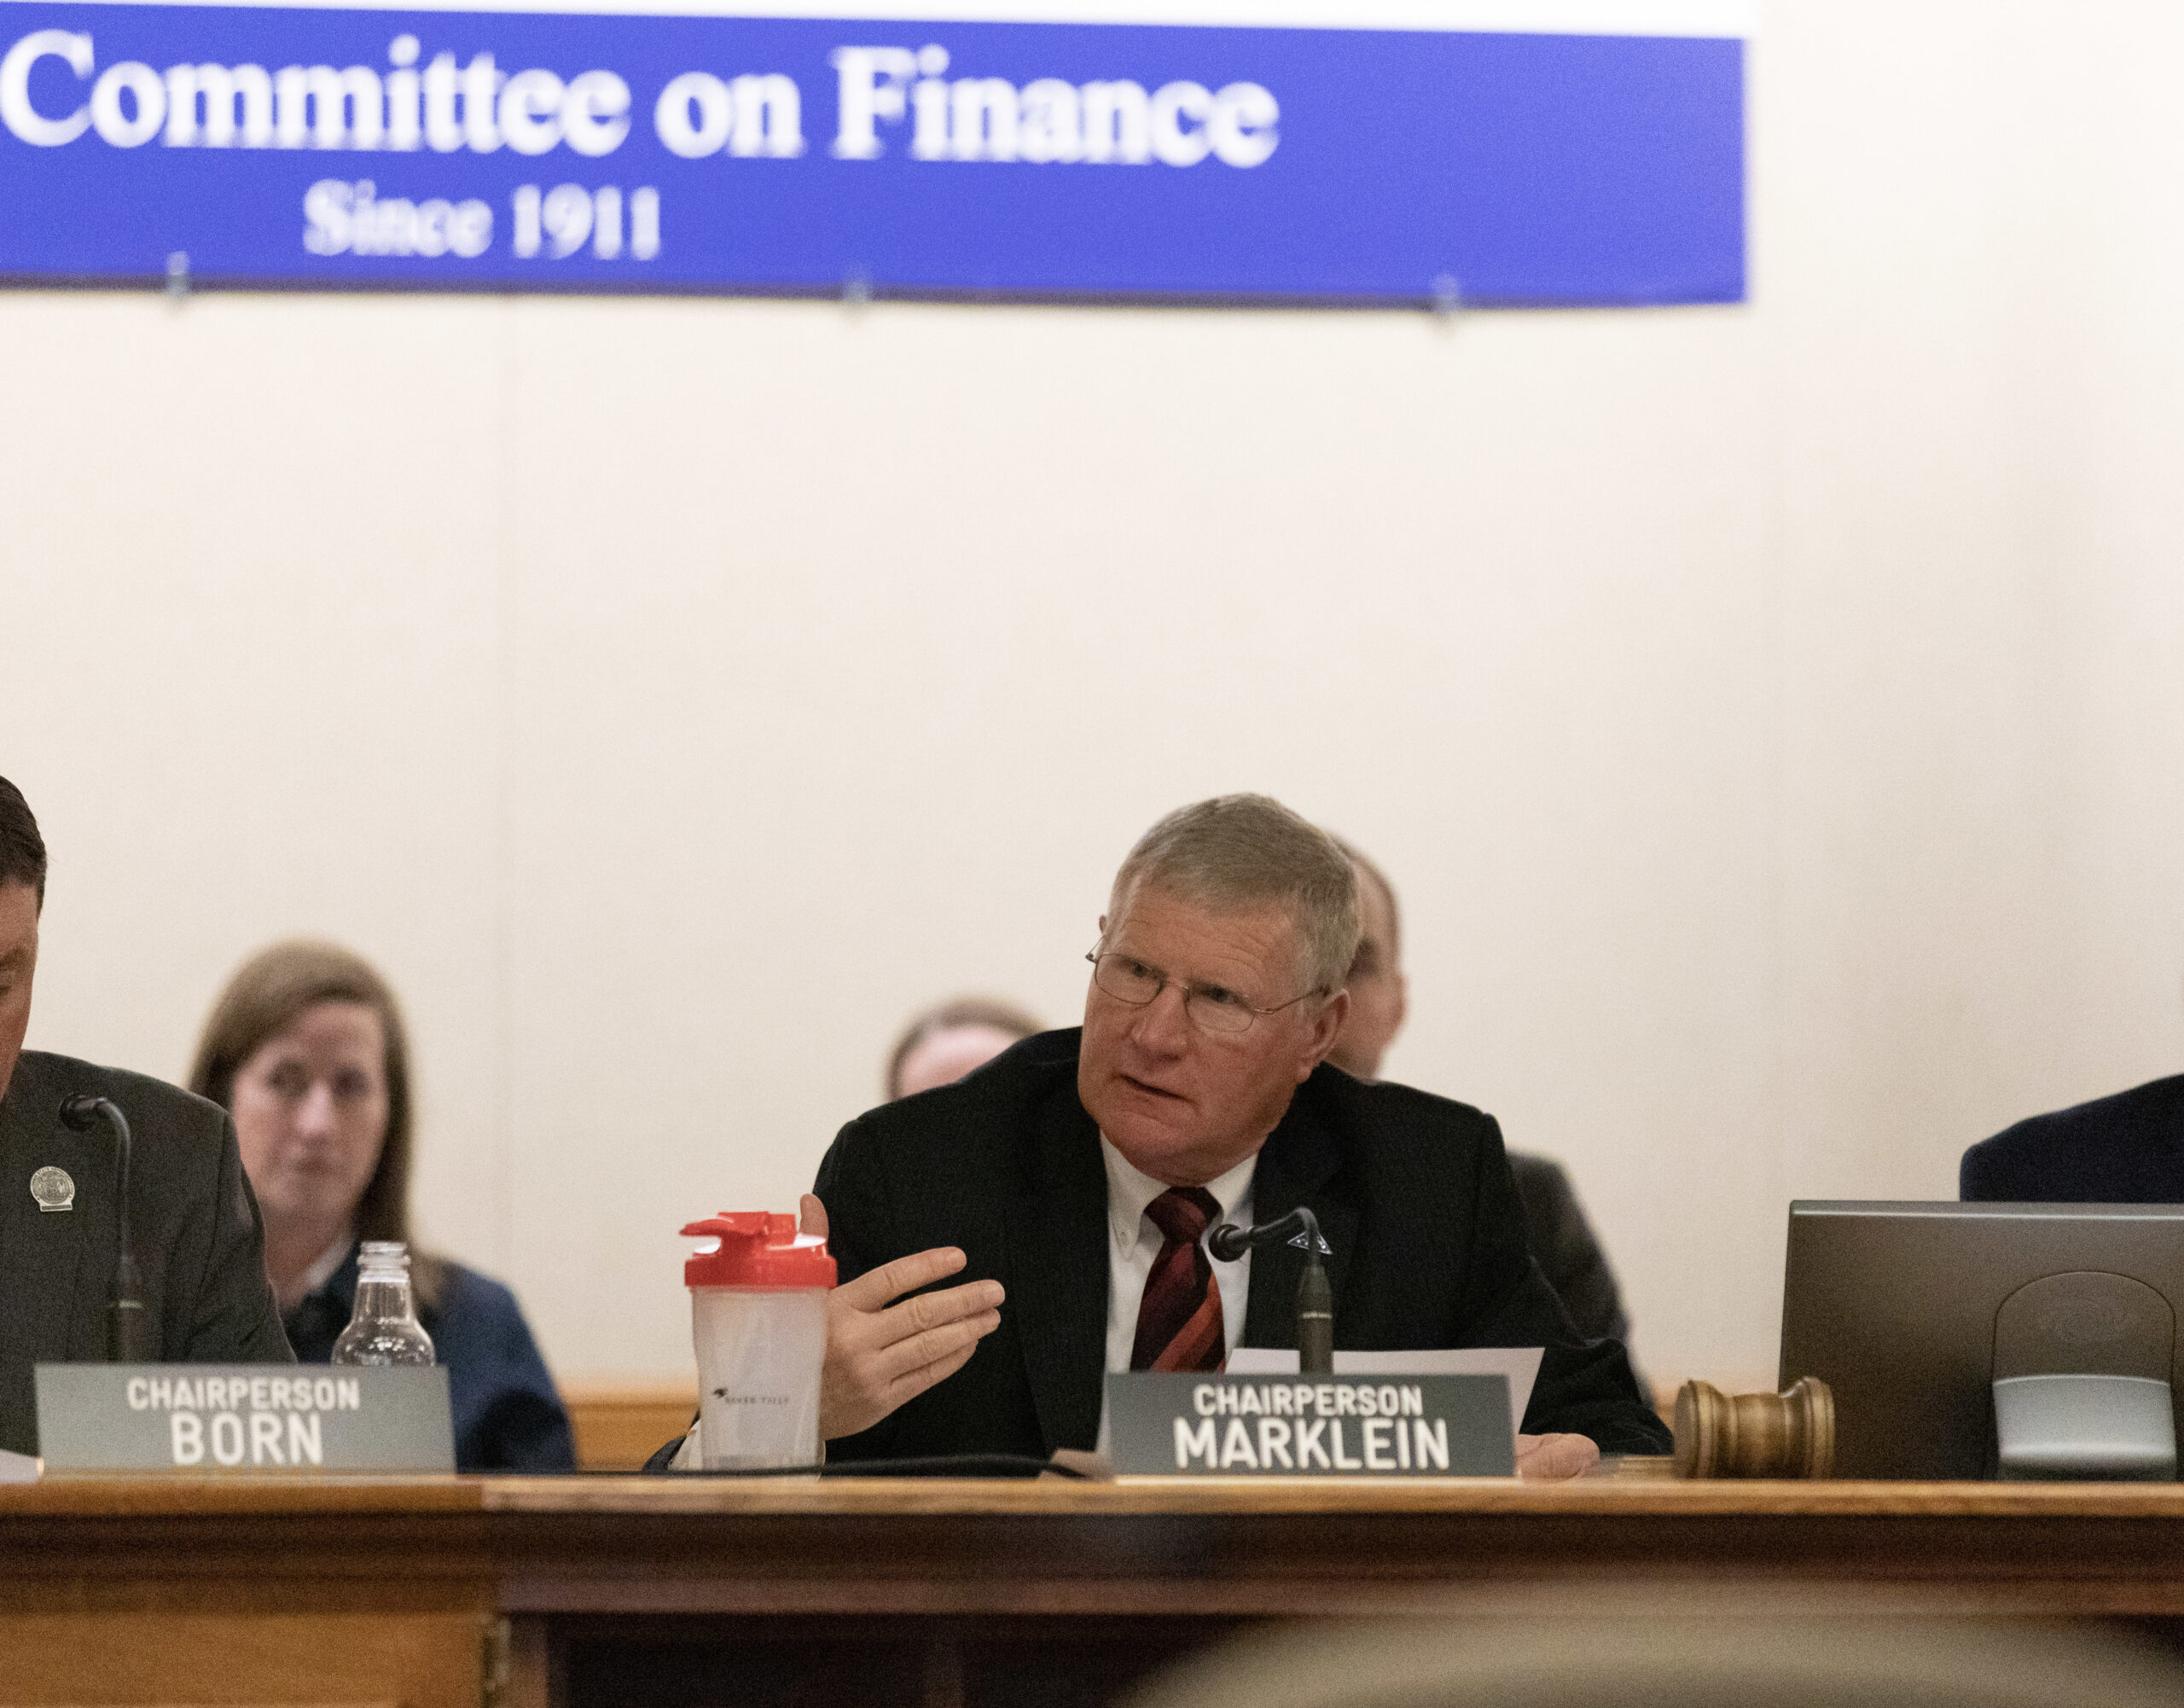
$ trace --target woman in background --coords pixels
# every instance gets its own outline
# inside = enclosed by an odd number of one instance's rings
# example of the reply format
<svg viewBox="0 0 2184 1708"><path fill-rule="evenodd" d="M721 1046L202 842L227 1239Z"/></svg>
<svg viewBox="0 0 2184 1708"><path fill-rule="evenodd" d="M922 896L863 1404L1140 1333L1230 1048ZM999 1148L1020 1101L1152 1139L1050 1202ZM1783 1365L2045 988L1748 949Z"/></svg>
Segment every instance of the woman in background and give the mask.
<svg viewBox="0 0 2184 1708"><path fill-rule="evenodd" d="M369 963L335 945L289 941L263 950L236 972L212 1009L198 1048L189 1089L228 1109L235 1122L243 1164L264 1216L266 1265L288 1339L299 1362L325 1363L354 1309L359 1240L410 1240L408 1191L411 1164L413 1109L405 1031L393 994ZM566 1414L513 1294L501 1284L450 1261L412 1252L411 1275L420 1318L449 1377L457 1469L552 1472L574 1469L573 1440Z"/></svg>
<svg viewBox="0 0 2184 1708"><path fill-rule="evenodd" d="M963 996L944 1002L915 1017L899 1035L890 1053L883 1076L886 1098L890 1101L956 1081L1019 1041L1045 1030L1039 1021L1025 1010L1006 1002L982 996Z"/></svg>

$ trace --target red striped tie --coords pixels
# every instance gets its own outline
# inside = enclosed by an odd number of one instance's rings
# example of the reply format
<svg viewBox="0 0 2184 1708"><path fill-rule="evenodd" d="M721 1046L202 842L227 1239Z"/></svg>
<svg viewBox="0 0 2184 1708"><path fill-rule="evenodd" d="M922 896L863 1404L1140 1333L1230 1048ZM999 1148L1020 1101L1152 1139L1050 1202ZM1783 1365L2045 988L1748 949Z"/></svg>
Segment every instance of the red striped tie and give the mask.
<svg viewBox="0 0 2184 1708"><path fill-rule="evenodd" d="M1220 1210L1217 1202L1203 1188L1170 1188L1153 1200L1145 1211L1165 1237L1143 1289L1130 1368L1163 1372L1211 1371L1220 1368L1225 1358L1225 1339L1220 1292L1200 1239Z"/></svg>

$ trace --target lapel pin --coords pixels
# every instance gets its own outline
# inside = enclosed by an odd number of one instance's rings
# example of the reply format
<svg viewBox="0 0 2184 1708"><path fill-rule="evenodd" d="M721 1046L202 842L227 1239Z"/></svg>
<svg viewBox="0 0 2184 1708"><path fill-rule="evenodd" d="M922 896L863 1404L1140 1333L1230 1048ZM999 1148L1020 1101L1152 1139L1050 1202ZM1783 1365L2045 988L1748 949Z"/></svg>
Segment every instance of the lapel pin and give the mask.
<svg viewBox="0 0 2184 1708"><path fill-rule="evenodd" d="M32 1176L30 1191L43 1212L72 1211L75 1193L75 1184L69 1174L57 1166L48 1165L40 1168Z"/></svg>
<svg viewBox="0 0 2184 1708"><path fill-rule="evenodd" d="M1310 1250L1306 1232L1300 1230L1286 1242L1290 1246L1302 1250ZM1322 1235L1318 1240L1318 1251L1324 1256L1332 1256L1332 1249Z"/></svg>

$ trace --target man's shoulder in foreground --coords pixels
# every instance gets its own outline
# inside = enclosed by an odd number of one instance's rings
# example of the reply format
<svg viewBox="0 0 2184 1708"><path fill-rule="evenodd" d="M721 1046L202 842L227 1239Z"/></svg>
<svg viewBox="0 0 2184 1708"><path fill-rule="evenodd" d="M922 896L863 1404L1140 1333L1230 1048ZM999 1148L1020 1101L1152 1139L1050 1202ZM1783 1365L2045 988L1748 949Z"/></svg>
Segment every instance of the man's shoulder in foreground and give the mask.
<svg viewBox="0 0 2184 1708"><path fill-rule="evenodd" d="M1391 1080L1361 1080L1324 1061L1298 1089L1295 1107L1341 1124L1397 1140L1414 1139L1444 1144L1451 1136L1482 1136L1494 1126L1490 1118L1474 1106Z"/></svg>
<svg viewBox="0 0 2184 1708"><path fill-rule="evenodd" d="M1082 1034L1080 1027L1038 1033L1019 1041L956 1081L877 1106L851 1124L904 1130L944 1124L962 1114L996 1111L1038 1101L1062 1085L1074 1086Z"/></svg>
<svg viewBox="0 0 2184 1708"><path fill-rule="evenodd" d="M884 1159L915 1167L946 1165L952 1159L980 1164L991 1161L991 1147L1020 1136L1059 1096L1067 1095L1067 1108L1074 1108L1079 1031L1070 1028L1028 1037L957 1081L877 1106L850 1121L839 1134L832 1153L845 1160Z"/></svg>
<svg viewBox="0 0 2184 1708"><path fill-rule="evenodd" d="M1042 1135L1084 1138L1091 1171L1098 1172L1096 1132L1075 1095L1077 1033L1072 1030L1029 1037L957 1082L878 1106L843 1126L820 1163L813 1189L827 1209L832 1247L845 1281L895 1257L936 1246L959 1246L972 1252L974 1270L981 1260L997 1261L1000 1219L1019 1189L1038 1179ZM1078 1147L1065 1142L1062 1153L1073 1156Z"/></svg>
<svg viewBox="0 0 2184 1708"><path fill-rule="evenodd" d="M1262 1153L1262 1166L1271 1164L1281 1177L1345 1179L1350 1192L1371 1200L1398 1223L1420 1216L1469 1217L1474 1197L1490 1176L1502 1175L1502 1138L1493 1118L1471 1105L1389 1080L1363 1081L1322 1062L1298 1089Z"/></svg>
<svg viewBox="0 0 2184 1708"><path fill-rule="evenodd" d="M133 1139L155 1142L134 1155L136 1165L157 1169L174 1153L161 1151L173 1144L207 1162L216 1162L223 1144L227 1117L220 1107L151 1076L41 1051L23 1051L5 1093L4 1106L12 1125L32 1133L61 1127L60 1107L65 1099L86 1094L110 1099L130 1122Z"/></svg>
<svg viewBox="0 0 2184 1708"><path fill-rule="evenodd" d="M2178 1074L2059 1111L2027 1118L1966 1150L1960 1166L1960 1193L1966 1201L2184 1202L2184 1075Z"/></svg>

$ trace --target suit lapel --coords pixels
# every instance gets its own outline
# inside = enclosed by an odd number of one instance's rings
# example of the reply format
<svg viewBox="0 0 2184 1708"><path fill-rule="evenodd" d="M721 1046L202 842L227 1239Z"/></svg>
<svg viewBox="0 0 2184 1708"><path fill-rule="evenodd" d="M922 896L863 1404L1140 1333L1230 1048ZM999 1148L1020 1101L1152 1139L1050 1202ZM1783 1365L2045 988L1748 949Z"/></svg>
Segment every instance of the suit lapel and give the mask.
<svg viewBox="0 0 2184 1708"><path fill-rule="evenodd" d="M1274 1221L1302 1205L1314 1212L1330 1252L1324 1258L1334 1299L1338 1345L1341 1338L1345 1279L1356 1246L1358 1216L1355 1205L1340 1194L1337 1176L1343 1157L1332 1133L1310 1111L1302 1089L1261 1151L1253 1182L1252 1217L1255 1223ZM1259 1247L1252 1255L1246 1322L1241 1344L1258 1347L1294 1349L1296 1294L1304 1260L1303 1250L1287 1243Z"/></svg>
<svg viewBox="0 0 2184 1708"><path fill-rule="evenodd" d="M75 1133L60 1124L56 1110L44 1111L26 1058L0 1105L0 1298L21 1303L0 1313L0 1362L62 1362L72 1354L71 1331L83 1316L77 1295L87 1220L100 1214L104 1198L111 1190L111 1163L92 1147L92 1136ZM74 1206L65 1211L43 1211L30 1192L32 1174L49 1165L66 1171L75 1184Z"/></svg>
<svg viewBox="0 0 2184 1708"><path fill-rule="evenodd" d="M1105 1369L1108 1281L1105 1172L1096 1126L1078 1102L1072 1083L1057 1089L1037 1112L1010 1205L1008 1312L1013 1313L1038 1421L1048 1448L1092 1445L1097 1432Z"/></svg>

